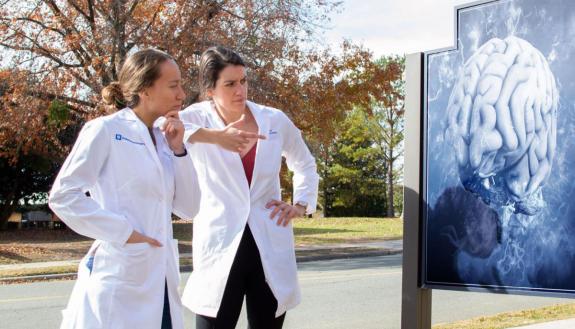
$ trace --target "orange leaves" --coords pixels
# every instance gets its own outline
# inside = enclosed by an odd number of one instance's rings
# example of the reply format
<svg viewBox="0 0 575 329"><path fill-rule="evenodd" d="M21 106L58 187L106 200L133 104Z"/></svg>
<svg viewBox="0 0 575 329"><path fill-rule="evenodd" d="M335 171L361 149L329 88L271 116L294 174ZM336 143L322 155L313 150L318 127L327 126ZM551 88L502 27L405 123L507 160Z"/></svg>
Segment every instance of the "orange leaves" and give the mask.
<svg viewBox="0 0 575 329"><path fill-rule="evenodd" d="M51 154L53 146L60 147L56 136L57 130L50 128L46 123L46 115L50 102L33 95L42 88L29 76L29 72L16 70L0 71L0 157L8 158L15 162L21 154L27 154L32 152L36 154Z"/></svg>
<svg viewBox="0 0 575 329"><path fill-rule="evenodd" d="M337 1L316 0L282 1L231 0L227 1L149 0L55 1L41 0L32 12L13 10L4 18L18 21L18 25L13 26L14 38L6 42L21 60L30 63L26 71L29 76L27 89L41 91L39 100L25 100L29 104L39 107L29 112L45 115L47 107L44 102L56 99L65 101L71 110L86 117L97 112L95 108L101 88L117 78L119 69L127 56L136 50L148 47L162 48L176 58L183 73L189 102L198 101L197 71L199 54L211 45L222 45L232 48L243 56L249 68L251 99L285 110L309 137L327 139L334 135L335 126L355 103L365 104L388 86L385 81L394 77L390 68L380 72L369 52L348 42L342 44L341 55L335 55L329 50L308 50L313 45L301 43L311 41L312 35L327 19L326 15L337 8ZM7 29L6 24L0 22L0 29Z"/></svg>
<svg viewBox="0 0 575 329"><path fill-rule="evenodd" d="M64 37L64 41L69 47L74 49L79 47L83 38L82 33L77 33L79 34L69 34Z"/></svg>

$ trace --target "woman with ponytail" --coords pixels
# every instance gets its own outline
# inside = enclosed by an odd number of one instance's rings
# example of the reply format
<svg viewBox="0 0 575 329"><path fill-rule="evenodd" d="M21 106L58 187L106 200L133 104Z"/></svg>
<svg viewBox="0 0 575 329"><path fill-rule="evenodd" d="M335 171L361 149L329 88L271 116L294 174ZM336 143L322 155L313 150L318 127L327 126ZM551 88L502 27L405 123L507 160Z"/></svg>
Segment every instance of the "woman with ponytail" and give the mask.
<svg viewBox="0 0 575 329"><path fill-rule="evenodd" d="M56 179L49 197L49 206L73 231L96 240L79 266L78 277L60 328L136 328L140 329L183 328L181 302L178 294L179 268L177 240L173 239L171 220L172 212L183 218L192 218L196 210L191 198L196 192L194 172L189 170L191 162L183 143L184 127L177 114L182 107L185 95L181 85L180 70L172 57L161 51L149 49L134 53L124 63L119 75L119 81L111 83L102 92L103 101L109 109L116 110L113 114L97 118L86 123Z"/></svg>

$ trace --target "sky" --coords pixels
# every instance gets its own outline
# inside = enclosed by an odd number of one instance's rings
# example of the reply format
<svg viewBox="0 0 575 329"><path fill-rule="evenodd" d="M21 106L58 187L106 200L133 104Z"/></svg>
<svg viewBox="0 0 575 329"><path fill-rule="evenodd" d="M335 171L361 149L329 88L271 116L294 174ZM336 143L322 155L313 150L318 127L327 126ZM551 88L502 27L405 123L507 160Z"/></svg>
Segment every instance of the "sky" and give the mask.
<svg viewBox="0 0 575 329"><path fill-rule="evenodd" d="M339 45L345 37L356 44L362 44L374 53L375 57L394 54L406 54L443 48L452 46L454 41L454 7L473 2L472 0L355 0L344 0L338 12L332 14L328 29L324 32L326 41L331 45Z"/></svg>
<svg viewBox="0 0 575 329"><path fill-rule="evenodd" d="M474 1L472 0L339 0L343 2L337 12L332 13L330 22L326 27L324 40L330 45L336 47L346 38L357 44L362 44L374 53L375 57L393 54L407 54L415 52L432 50L452 46L454 39L454 7Z"/></svg>

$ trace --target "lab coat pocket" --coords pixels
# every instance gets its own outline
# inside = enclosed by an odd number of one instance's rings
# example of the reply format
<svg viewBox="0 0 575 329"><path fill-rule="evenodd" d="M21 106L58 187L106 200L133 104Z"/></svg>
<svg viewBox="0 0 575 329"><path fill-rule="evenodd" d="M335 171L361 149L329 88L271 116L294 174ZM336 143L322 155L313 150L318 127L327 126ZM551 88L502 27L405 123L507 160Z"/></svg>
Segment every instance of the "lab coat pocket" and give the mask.
<svg viewBox="0 0 575 329"><path fill-rule="evenodd" d="M123 247L125 250L134 251L147 249L151 247L149 243L145 242L141 242L143 243L126 243Z"/></svg>
<svg viewBox="0 0 575 329"><path fill-rule="evenodd" d="M150 273L151 267L150 269L151 250L152 246L147 243L134 243L132 244L125 244L122 248L122 276L125 281L139 285L144 284Z"/></svg>
<svg viewBox="0 0 575 329"><path fill-rule="evenodd" d="M292 223L291 221L287 226L283 226L277 225L277 215L273 220L269 219L269 215L272 211L268 209L266 216L266 227L269 239L273 250L277 252L281 252L285 251L294 250L294 239Z"/></svg>

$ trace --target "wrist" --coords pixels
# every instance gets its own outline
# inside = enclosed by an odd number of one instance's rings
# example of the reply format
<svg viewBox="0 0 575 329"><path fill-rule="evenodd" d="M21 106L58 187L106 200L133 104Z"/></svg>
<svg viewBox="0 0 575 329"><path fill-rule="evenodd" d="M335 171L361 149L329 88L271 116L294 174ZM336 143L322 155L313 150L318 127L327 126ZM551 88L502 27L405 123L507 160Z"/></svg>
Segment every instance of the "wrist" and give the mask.
<svg viewBox="0 0 575 329"><path fill-rule="evenodd" d="M200 128L204 131L206 143L213 144L218 144L221 139L221 136L223 132L223 131L218 129Z"/></svg>
<svg viewBox="0 0 575 329"><path fill-rule="evenodd" d="M302 206L304 205L299 204L295 204L294 206L297 210L300 216L304 216L306 213L306 207Z"/></svg>
<svg viewBox="0 0 575 329"><path fill-rule="evenodd" d="M187 151L184 145L182 144L181 146L173 149L172 150L175 156L179 157L183 157L183 156L187 155Z"/></svg>

